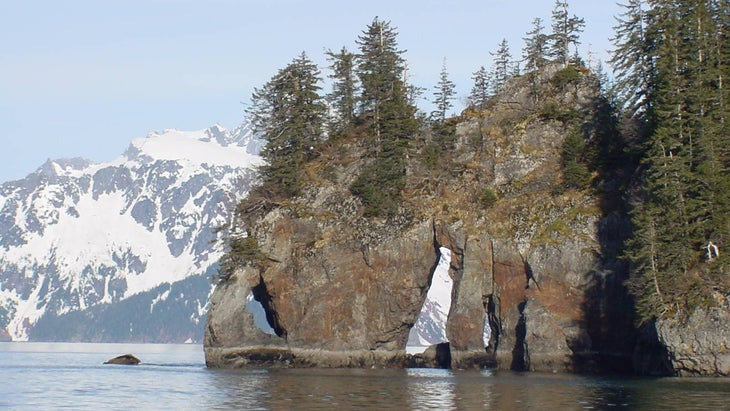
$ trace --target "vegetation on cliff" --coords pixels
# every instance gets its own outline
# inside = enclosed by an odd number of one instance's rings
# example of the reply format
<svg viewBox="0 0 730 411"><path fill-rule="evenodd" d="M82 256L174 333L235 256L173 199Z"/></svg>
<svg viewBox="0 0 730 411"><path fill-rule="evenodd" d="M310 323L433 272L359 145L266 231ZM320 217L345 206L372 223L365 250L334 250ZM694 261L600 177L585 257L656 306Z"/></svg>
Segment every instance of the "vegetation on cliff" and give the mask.
<svg viewBox="0 0 730 411"><path fill-rule="evenodd" d="M632 263L631 288L636 297L639 315L644 321L665 315L687 317L698 307L719 304L730 291L728 246L730 239L730 147L728 123L730 104L727 82L730 72L730 5L726 0L630 1L616 28L616 50L611 63L617 71L616 91L623 105L628 134L634 141L633 148L640 161L637 191L632 199L634 232L627 253Z"/></svg>
<svg viewBox="0 0 730 411"><path fill-rule="evenodd" d="M627 0L626 13L617 24L614 56L615 84L609 84L599 66L588 67L577 51L584 20L570 15L567 2L557 0L548 34L541 19L534 20L523 50L524 73L516 65L505 40L498 46L491 69L478 68L468 106L459 116L447 117L454 91L445 64L433 94L435 111L428 117L414 103L423 90L407 82L405 54L397 45L397 30L388 22L375 18L357 38L358 51L328 52L332 93L322 96L320 71L303 53L254 93L249 113L266 145L263 154L268 164L261 169L261 183L237 209L243 235L233 238L222 276L230 275L236 264L263 261L255 241L246 239L245 227L260 211L282 206L299 215L314 214L306 206L307 190L330 185L344 186L358 199L358 216L373 227L406 226L415 216L432 215L455 221L465 218L490 220L493 234L532 224L529 217L515 218L515 209L528 208L527 216L539 213L538 199L520 197L535 190L546 193L539 201L566 204L585 193L601 198L601 211L576 202L571 218L587 213L632 213L634 230L626 249L611 249L614 257L623 252L631 265L630 288L636 298L640 320L646 321L667 313L687 313L730 291L727 247L730 234L730 190L727 112L730 103L727 88L730 19L726 0L649 1L645 10L641 0ZM531 140L557 134L559 164L540 163L532 157L544 155ZM541 217L550 223L534 231L547 242L573 233L569 222ZM508 164L499 158L508 146L518 160ZM621 233L616 240L621 243L627 234ZM314 218L338 218L322 214Z"/></svg>

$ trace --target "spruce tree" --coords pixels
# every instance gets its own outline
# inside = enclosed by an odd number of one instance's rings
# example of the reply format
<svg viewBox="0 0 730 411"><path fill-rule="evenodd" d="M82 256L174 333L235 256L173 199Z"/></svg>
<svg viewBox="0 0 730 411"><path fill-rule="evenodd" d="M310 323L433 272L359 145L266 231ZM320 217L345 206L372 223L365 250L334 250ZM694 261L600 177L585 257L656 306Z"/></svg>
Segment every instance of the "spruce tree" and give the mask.
<svg viewBox="0 0 730 411"><path fill-rule="evenodd" d="M542 19L536 18L532 22L533 26L531 31L527 33L527 37L523 38L525 45L523 50L524 72L530 72L541 69L547 63L547 56L548 36L543 32L544 28Z"/></svg>
<svg viewBox="0 0 730 411"><path fill-rule="evenodd" d="M434 103L436 110L432 112L432 119L438 122L443 122L446 118L447 113L453 106L451 102L455 97L455 85L449 78L446 66L446 61L444 60L440 74L438 83L436 86L434 93Z"/></svg>
<svg viewBox="0 0 730 411"><path fill-rule="evenodd" d="M496 52L494 53L490 53L494 58L492 74L492 79L493 93L497 94L509 78L513 75L514 71L512 67L513 63L512 58L507 40L503 39L500 43Z"/></svg>
<svg viewBox="0 0 730 411"><path fill-rule="evenodd" d="M376 139L380 141L382 134L395 132L399 134L397 130L387 130L405 117L413 114L408 106L407 91L403 80L405 66L405 62L401 55L405 52L399 49L397 43L397 31L386 21L380 21L377 17L356 40L361 52L357 55L357 74L359 78L362 90L360 100L360 114L372 118L371 123Z"/></svg>
<svg viewBox="0 0 730 411"><path fill-rule="evenodd" d="M646 38L646 13L642 4L644 0L628 0L626 4L618 4L625 10L617 19L617 24L614 28L615 34L611 40L614 46L611 58L609 62L615 72L615 89L620 105L630 117L640 117L644 118L649 110L647 106L652 101L648 97L652 62L650 56L649 45Z"/></svg>
<svg viewBox="0 0 730 411"><path fill-rule="evenodd" d="M357 72L361 86L359 117L371 126L373 137L370 141L376 160L363 170L351 187L352 192L361 198L368 216L386 216L396 214L400 200L400 193L405 183L406 164L405 160L410 141L417 130L418 124L415 118L416 108L410 103L408 87L405 83L405 61L401 56L404 52L397 47L397 31L387 22L381 21L376 17L357 40L361 52L357 56Z"/></svg>
<svg viewBox="0 0 730 411"><path fill-rule="evenodd" d="M476 112L479 125L480 148L482 147L484 140L484 135L482 125L484 121L485 115L484 111L491 96L490 90L491 86L491 80L490 75L483 65L477 71L473 73L472 78L474 82L468 100L470 105Z"/></svg>
<svg viewBox="0 0 730 411"><path fill-rule="evenodd" d="M338 52L327 51L326 55L331 65L329 67L332 72L329 77L333 80L332 85L332 92L328 95L328 99L334 111L334 118L331 123L332 129L337 132L345 129L351 126L354 122L358 88L357 81L355 74L355 54L348 51L345 46Z"/></svg>
<svg viewBox="0 0 730 411"><path fill-rule="evenodd" d="M477 71L473 73L472 78L474 82L469 97L469 104L475 109L480 111L485 109L488 101L491 96L490 90L491 88L491 79L489 74L484 66L481 66Z"/></svg>
<svg viewBox="0 0 730 411"><path fill-rule="evenodd" d="M301 168L314 154L314 148L321 137L326 110L323 98L319 95L321 78L318 68L303 52L263 86L254 90L252 97L252 104L248 111L256 132L260 134L266 143L260 155L267 161L260 171L264 185L273 195L287 197L297 195L303 183Z"/></svg>
<svg viewBox="0 0 730 411"><path fill-rule="evenodd" d="M730 225L727 190L730 186L727 170L730 163L727 148L729 144L726 121L727 94L721 81L729 74L726 60L721 59L723 24L723 9L715 0L677 0L669 3L659 0L651 0L647 11L645 37L625 36L621 50L645 50L649 73L643 96L648 100L644 105L648 132L644 139L642 162L644 166L641 197L634 210L634 236L629 245L629 254L634 265L631 282L638 299L638 308L644 320L667 313L688 315L695 307L708 303L713 292L730 292L730 284L727 279L728 259L722 251L729 245ZM623 79L632 77L631 67L624 65Z"/></svg>
<svg viewBox="0 0 730 411"><path fill-rule="evenodd" d="M579 39L585 25L584 19L569 15L569 6L566 0L556 0L552 15L552 32L549 37L550 45L550 55L553 61L566 66L570 63L570 47L574 45L577 56L577 47L580 43Z"/></svg>

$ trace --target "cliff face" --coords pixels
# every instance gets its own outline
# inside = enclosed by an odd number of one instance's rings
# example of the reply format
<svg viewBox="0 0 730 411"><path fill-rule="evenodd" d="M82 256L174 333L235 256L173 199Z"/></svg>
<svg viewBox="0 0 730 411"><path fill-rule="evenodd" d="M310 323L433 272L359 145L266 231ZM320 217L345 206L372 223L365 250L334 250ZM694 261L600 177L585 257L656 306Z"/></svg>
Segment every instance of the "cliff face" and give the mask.
<svg viewBox="0 0 730 411"><path fill-rule="evenodd" d="M561 147L569 130L566 117L580 117L588 126L599 94L592 76L580 72L569 82L552 81L562 73L556 67L511 81L484 112L464 114L456 129L456 139L436 167L424 165L415 155L410 161L401 214L387 219L363 218L361 203L347 189L363 165L361 145L348 140L322 155L321 161L304 170L313 182L302 195L284 204L250 200L243 214L248 235L255 239L264 258L257 264L243 266L216 287L211 302L205 337L206 364L213 367L231 367L258 364L294 366L403 366L409 362L404 350L408 334L422 307L441 246L452 250L450 274L455 281L446 332L450 342L450 367L458 368L489 365L520 370L590 371L610 362L622 369L633 342L631 332L615 330L631 328L631 308L621 287L622 275L615 257L627 223L625 216L606 207L605 199L585 190L563 190ZM253 317L244 307L249 292L263 305L276 335L266 334L254 325ZM485 324L492 329L489 345L484 347L483 334Z"/></svg>
<svg viewBox="0 0 730 411"><path fill-rule="evenodd" d="M665 347L671 372L676 375L683 376L730 376L730 348L727 343L730 339L730 331L727 326L730 322L730 305L724 297L717 295L717 306L712 308L701 308L696 310L688 320L680 321L674 318L670 318L657 321L656 326L660 343Z"/></svg>

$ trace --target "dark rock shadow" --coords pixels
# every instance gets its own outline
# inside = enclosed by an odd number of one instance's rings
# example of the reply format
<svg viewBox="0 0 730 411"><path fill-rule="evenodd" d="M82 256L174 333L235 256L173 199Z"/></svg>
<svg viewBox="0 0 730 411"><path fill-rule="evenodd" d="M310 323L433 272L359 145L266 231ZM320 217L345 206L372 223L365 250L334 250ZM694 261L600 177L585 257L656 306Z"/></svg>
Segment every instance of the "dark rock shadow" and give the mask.
<svg viewBox="0 0 730 411"><path fill-rule="evenodd" d="M573 370L580 372L630 374L643 372L635 367L634 361L638 350L651 357L664 356L658 349L660 345L655 333L642 332L642 344L638 344L641 331L637 328L634 300L626 285L630 274L630 264L624 256L626 244L632 234L629 199L635 185L639 165L637 159L629 156L631 142L622 137L612 106L605 98L600 97L593 100L593 117L584 131L590 144L595 147L596 157L592 166L599 174L593 187L600 199L601 217L596 226L599 244L598 268L584 275L588 285L581 308L583 313L582 324L591 341L568 341L573 351Z"/></svg>
<svg viewBox="0 0 730 411"><path fill-rule="evenodd" d="M511 370L516 371L529 371L529 353L526 340L527 330L524 312L527 302L526 300L517 305L520 315L517 324L515 327L515 345L512 351L512 361L510 367Z"/></svg>

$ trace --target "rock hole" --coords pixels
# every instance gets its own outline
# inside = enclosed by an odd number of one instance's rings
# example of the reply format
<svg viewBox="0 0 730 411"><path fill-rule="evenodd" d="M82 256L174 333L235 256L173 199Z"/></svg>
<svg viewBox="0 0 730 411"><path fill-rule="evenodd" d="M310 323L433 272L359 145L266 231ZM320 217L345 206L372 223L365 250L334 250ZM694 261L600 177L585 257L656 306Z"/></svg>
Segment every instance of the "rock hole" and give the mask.
<svg viewBox="0 0 730 411"><path fill-rule="evenodd" d="M485 305L485 314L483 336L483 341L487 352L496 352L499 344L501 326L498 321L497 306L494 295L488 295Z"/></svg>
<svg viewBox="0 0 730 411"><path fill-rule="evenodd" d="M266 322L278 337L286 338L286 331L279 325L278 316L272 305L272 298L268 291L265 283L261 277L259 284L251 289L251 293L255 301L257 301L264 310Z"/></svg>
<svg viewBox="0 0 730 411"><path fill-rule="evenodd" d="M436 345L435 363L438 368L449 369L451 368L451 363L450 342L443 342Z"/></svg>
<svg viewBox="0 0 730 411"><path fill-rule="evenodd" d="M451 261L451 251L445 247L439 247L440 257L433 271L427 295L417 320L410 331L406 348L409 353L422 353L430 346L442 343L449 343L446 334L446 325L449 312L451 307L452 297L453 281L449 274L449 269Z"/></svg>
<svg viewBox="0 0 730 411"><path fill-rule="evenodd" d="M266 313L261 303L255 300L253 293L251 290L246 298L246 310L252 314L254 320L254 324L262 331L267 334L272 335L276 335L276 334L273 328L269 323L266 317Z"/></svg>

